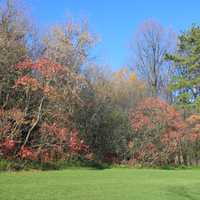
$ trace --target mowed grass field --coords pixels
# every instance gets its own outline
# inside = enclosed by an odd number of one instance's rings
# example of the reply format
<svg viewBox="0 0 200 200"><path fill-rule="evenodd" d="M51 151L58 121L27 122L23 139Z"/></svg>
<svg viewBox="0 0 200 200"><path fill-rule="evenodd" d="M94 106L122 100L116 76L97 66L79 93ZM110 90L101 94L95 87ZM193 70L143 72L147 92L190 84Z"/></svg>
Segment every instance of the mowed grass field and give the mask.
<svg viewBox="0 0 200 200"><path fill-rule="evenodd" d="M119 169L114 169L97 170L81 169L71 169L60 171L34 172L0 173L0 200L200 200L200 170L196 169L190 170L164 170L142 169Z"/></svg>

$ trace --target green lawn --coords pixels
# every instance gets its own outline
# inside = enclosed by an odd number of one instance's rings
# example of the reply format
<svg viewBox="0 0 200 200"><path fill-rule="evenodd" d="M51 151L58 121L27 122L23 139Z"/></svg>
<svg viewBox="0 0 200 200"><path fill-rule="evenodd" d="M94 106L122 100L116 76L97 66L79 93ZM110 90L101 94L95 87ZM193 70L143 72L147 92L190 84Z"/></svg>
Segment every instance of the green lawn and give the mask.
<svg viewBox="0 0 200 200"><path fill-rule="evenodd" d="M133 169L114 169L98 170L76 169L69 169L69 170L45 172L29 172L7 173L0 173L0 200L200 200L200 170L173 170Z"/></svg>

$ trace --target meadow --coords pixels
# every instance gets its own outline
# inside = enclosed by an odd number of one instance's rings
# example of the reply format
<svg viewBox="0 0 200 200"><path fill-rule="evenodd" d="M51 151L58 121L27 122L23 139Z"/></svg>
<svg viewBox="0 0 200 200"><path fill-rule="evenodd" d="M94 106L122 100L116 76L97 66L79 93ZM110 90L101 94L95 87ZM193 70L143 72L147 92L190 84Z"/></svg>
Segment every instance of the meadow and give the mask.
<svg viewBox="0 0 200 200"><path fill-rule="evenodd" d="M200 174L198 169L176 170L139 169L119 169L115 168L113 169L98 170L86 169L70 169L58 171L34 172L8 172L0 174L0 199L3 200L196 200L200 199Z"/></svg>

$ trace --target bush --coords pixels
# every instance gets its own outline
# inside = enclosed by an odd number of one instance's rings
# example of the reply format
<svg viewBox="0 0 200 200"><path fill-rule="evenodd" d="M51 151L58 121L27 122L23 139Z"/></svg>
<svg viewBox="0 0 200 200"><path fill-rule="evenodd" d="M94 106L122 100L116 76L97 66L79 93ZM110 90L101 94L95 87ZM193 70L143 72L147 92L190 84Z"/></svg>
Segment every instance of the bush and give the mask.
<svg viewBox="0 0 200 200"><path fill-rule="evenodd" d="M7 171L10 167L10 163L8 161L4 160L0 160L0 171Z"/></svg>
<svg viewBox="0 0 200 200"><path fill-rule="evenodd" d="M130 112L130 118L133 131L132 139L130 142L131 149L133 149L133 159L145 165L149 165L151 166L156 165L181 164L183 158L181 146L181 141L184 137L185 123L180 114L175 108L164 101L157 98L147 98L138 105L136 109Z"/></svg>

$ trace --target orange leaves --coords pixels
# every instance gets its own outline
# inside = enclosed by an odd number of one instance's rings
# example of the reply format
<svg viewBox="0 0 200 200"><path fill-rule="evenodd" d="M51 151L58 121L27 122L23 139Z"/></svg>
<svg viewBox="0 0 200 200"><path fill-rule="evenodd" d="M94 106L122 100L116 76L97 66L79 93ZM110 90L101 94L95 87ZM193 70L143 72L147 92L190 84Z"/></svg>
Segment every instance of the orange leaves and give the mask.
<svg viewBox="0 0 200 200"><path fill-rule="evenodd" d="M46 58L41 58L37 59L34 63L31 59L28 58L16 65L16 69L22 71L28 69L33 70L38 72L43 76L46 78L51 78L60 72L64 69L61 65L57 64Z"/></svg>
<svg viewBox="0 0 200 200"><path fill-rule="evenodd" d="M19 86L23 87L28 88L26 87L33 89L31 90L35 91L40 88L40 85L38 81L37 80L37 79L31 77L31 76L26 75L24 76L23 76L18 79L17 80L15 84L16 87L21 87Z"/></svg>
<svg viewBox="0 0 200 200"><path fill-rule="evenodd" d="M180 145L180 143L183 138L186 125L179 112L177 112L175 108L164 101L158 98L154 98L150 97L141 102L137 107L136 110L130 113L130 117L132 128L134 132L135 136L133 142L136 143L136 147L139 146L136 150L140 156L136 159L140 158L143 161L148 163L155 162L163 162L160 156L165 154L165 159L170 158L173 153L177 151L177 150Z"/></svg>
<svg viewBox="0 0 200 200"><path fill-rule="evenodd" d="M154 126L149 117L144 115L143 113L138 113L140 112L133 114L135 115L132 119L132 127L136 132L140 130L145 127L150 128L150 129L154 128Z"/></svg>
<svg viewBox="0 0 200 200"><path fill-rule="evenodd" d="M23 124L25 120L24 121L25 116L24 112L19 109L15 108L10 109L6 110L2 108L0 108L0 141L3 138L10 136L10 134L12 134L11 137L12 138L18 134L20 126L21 125Z"/></svg>
<svg viewBox="0 0 200 200"><path fill-rule="evenodd" d="M34 63L33 65L33 61L29 58L26 58L25 60L21 62L16 65L16 69L21 71L24 70L29 69L33 69Z"/></svg>
<svg viewBox="0 0 200 200"><path fill-rule="evenodd" d="M183 156L186 154L190 155L194 151L199 148L200 134L200 115L194 114L189 117L185 120L182 118L180 113L176 111L174 107L159 99L155 98L147 98L138 105L135 111L131 112L130 117L131 123L133 130L133 139L134 145L133 149L139 154L136 157L134 153L134 158L140 162L149 163L153 162L157 164L164 163L172 163L183 162ZM175 159L176 156L179 160Z"/></svg>
<svg viewBox="0 0 200 200"><path fill-rule="evenodd" d="M181 132L174 131L170 131L165 133L161 136L161 143L165 145L165 148L167 151L174 152L176 151L181 141L182 138L183 140L184 132L180 131Z"/></svg>
<svg viewBox="0 0 200 200"><path fill-rule="evenodd" d="M42 150L40 153L40 158L43 163L47 163L53 160L53 159L50 152L47 150Z"/></svg>
<svg viewBox="0 0 200 200"><path fill-rule="evenodd" d="M57 80L56 78L59 74L59 78L61 78L63 74L62 72L64 72L64 68L60 65L55 63L48 59L44 58L40 58L34 62L30 59L27 59L17 65L16 68L17 70L21 71L23 75L22 75L17 79L15 83L15 87L24 87L25 89L29 88L33 91L35 91L39 90L43 92L45 96L47 96L49 99L54 100L58 98L62 98L58 91L58 87L56 87L55 81ZM29 69L29 71L25 70Z"/></svg>
<svg viewBox="0 0 200 200"><path fill-rule="evenodd" d="M66 108L66 102L63 102L63 97L72 98L74 90L80 90L75 88L77 83L78 87L82 87L82 84L76 82L82 81L81 77L66 70L60 65L51 61L51 60L44 58L40 58L35 61L27 59L15 66L17 68L19 77L15 82L13 89L21 95L19 103L17 104L20 109L14 106L10 109L5 110L0 108L0 146L1 154L6 158L17 158L26 160L35 160L43 162L53 161L53 160L65 158L71 154L76 153L87 153L87 147L79 137L77 131L71 133L72 125L71 121L68 120L68 112ZM15 89L20 87L20 90ZM2 151L2 147L5 151Z"/></svg>
<svg viewBox="0 0 200 200"><path fill-rule="evenodd" d="M54 136L61 141L66 141L69 131L65 128L61 128L56 125L56 123L51 124L43 123L41 126L40 133Z"/></svg>
<svg viewBox="0 0 200 200"><path fill-rule="evenodd" d="M34 64L34 69L38 71L45 77L50 79L57 74L61 72L64 68L60 65L53 62L48 59L44 58L41 58L37 60Z"/></svg>
<svg viewBox="0 0 200 200"><path fill-rule="evenodd" d="M36 153L30 148L22 146L19 152L19 154L22 159L35 160L36 158Z"/></svg>
<svg viewBox="0 0 200 200"><path fill-rule="evenodd" d="M189 142L193 143L200 139L200 115L196 114L194 114L192 115L186 119L187 126L185 136L186 138Z"/></svg>
<svg viewBox="0 0 200 200"><path fill-rule="evenodd" d="M87 153L88 151L88 146L84 144L84 141L79 139L78 134L79 133L75 130L73 131L72 131L70 139L69 148L70 146L70 151L74 153L82 153L80 152Z"/></svg>
<svg viewBox="0 0 200 200"><path fill-rule="evenodd" d="M186 122L190 124L200 123L200 115L192 114L194 115L192 115L186 119Z"/></svg>
<svg viewBox="0 0 200 200"><path fill-rule="evenodd" d="M7 138L6 140L5 138L5 140L2 144L3 151L5 151L5 153L8 153L14 150L16 146L16 141L12 139Z"/></svg>
<svg viewBox="0 0 200 200"><path fill-rule="evenodd" d="M197 132L194 132L190 133L187 137L188 141L192 143L194 143L198 140L200 139L200 134Z"/></svg>
<svg viewBox="0 0 200 200"><path fill-rule="evenodd" d="M54 159L56 155L63 156L65 151L68 150L68 154L70 153L74 154L81 153L87 154L88 152L88 146L84 144L84 141L80 139L77 130L74 130L70 132L68 129L58 127L56 123L51 124L43 123L40 129L40 135L41 133L42 141L46 143L46 148L42 149L41 150L40 154L41 158L45 162L49 161Z"/></svg>
<svg viewBox="0 0 200 200"><path fill-rule="evenodd" d="M45 85L43 88L43 92L45 96L49 98L51 100L56 100L57 98L61 98L61 96L57 90L53 87L49 85Z"/></svg>
<svg viewBox="0 0 200 200"><path fill-rule="evenodd" d="M6 111L8 117L12 118L16 121L15 122L19 123L23 121L25 116L24 111L23 113L20 109L14 108L11 109Z"/></svg>
<svg viewBox="0 0 200 200"><path fill-rule="evenodd" d="M135 111L130 113L130 117L133 130L137 131L136 132L140 131L144 128L149 129L154 129L159 125L164 128L170 128L174 130L176 130L181 129L184 124L182 123L181 116L175 109L164 101L161 100L157 98L152 98L152 97L146 99L140 103L137 107Z"/></svg>

